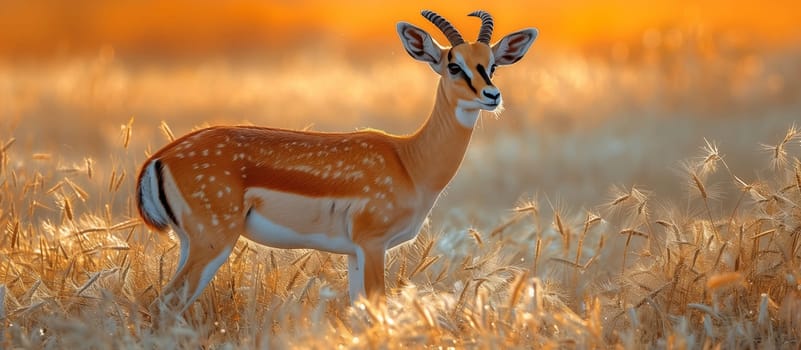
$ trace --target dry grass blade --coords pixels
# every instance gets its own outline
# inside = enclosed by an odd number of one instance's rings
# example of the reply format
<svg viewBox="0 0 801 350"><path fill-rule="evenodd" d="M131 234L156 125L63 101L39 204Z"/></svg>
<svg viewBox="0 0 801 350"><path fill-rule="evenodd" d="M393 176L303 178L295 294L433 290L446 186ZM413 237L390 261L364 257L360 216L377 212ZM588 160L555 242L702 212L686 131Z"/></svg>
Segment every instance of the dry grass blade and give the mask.
<svg viewBox="0 0 801 350"><path fill-rule="evenodd" d="M86 157L88 158L85 158L85 165L87 176L90 179L92 179L94 170L93 171L94 165L94 161L90 158Z"/></svg>
<svg viewBox="0 0 801 350"><path fill-rule="evenodd" d="M11 137L1 148L0 146L0 153L4 153L16 142L16 138Z"/></svg>
<svg viewBox="0 0 801 350"><path fill-rule="evenodd" d="M76 291L75 296L81 296L81 294L94 284L102 275L102 270L91 275L91 277Z"/></svg>
<svg viewBox="0 0 801 350"><path fill-rule="evenodd" d="M525 201L520 204L520 205L516 206L513 210L518 213L530 213L533 215L538 215L539 213L539 207L536 201Z"/></svg>
<svg viewBox="0 0 801 350"><path fill-rule="evenodd" d="M32 154L32 160L44 161L51 160L52 158L52 154L48 153L36 153Z"/></svg>
<svg viewBox="0 0 801 350"><path fill-rule="evenodd" d="M709 198L708 193L706 190L706 188L703 183L700 179L697 174L693 173L692 175L691 173L691 178L702 199L706 200L707 199Z"/></svg>
<svg viewBox="0 0 801 350"><path fill-rule="evenodd" d="M710 173L715 171L717 166L718 161L722 160L718 147L714 142L710 142L707 138L704 138L704 145L702 148L705 153L705 155L701 163L701 173L704 174Z"/></svg>
<svg viewBox="0 0 801 350"><path fill-rule="evenodd" d="M674 237L678 237L679 233L679 229L678 228L674 223L664 220L657 220L656 223L664 227L674 234Z"/></svg>
<svg viewBox="0 0 801 350"><path fill-rule="evenodd" d="M763 150L771 152L771 162L775 170L783 169L788 163L788 155L786 147L789 144L793 141L801 137L801 132L793 124L787 131L781 141L775 145L769 145L763 144L761 145Z"/></svg>
<svg viewBox="0 0 801 350"><path fill-rule="evenodd" d="M86 200L89 196L88 192L86 191L78 185L68 178L64 178L64 180L78 197L83 201L85 202Z"/></svg>
<svg viewBox="0 0 801 350"><path fill-rule="evenodd" d="M169 126L165 121L161 121L160 125L160 129L162 133L167 139L170 143L171 142L175 140L175 138L174 134Z"/></svg>
<svg viewBox="0 0 801 350"><path fill-rule="evenodd" d="M522 218L525 216L526 212L516 212L512 217L496 227L491 231L490 236L494 237L501 234L514 224L518 222Z"/></svg>
<svg viewBox="0 0 801 350"><path fill-rule="evenodd" d="M628 228L620 231L619 233L623 235L632 235L636 236L645 237L647 238L649 236L647 233L634 229Z"/></svg>
<svg viewBox="0 0 801 350"><path fill-rule="evenodd" d="M290 278L287 284L287 289L290 289L295 286L297 280L301 275L305 275L305 268L312 255L313 251L308 251L302 255L290 264L290 266L294 266L296 267L295 271Z"/></svg>
<svg viewBox="0 0 801 350"><path fill-rule="evenodd" d="M418 313L426 321L426 326L430 329L434 329L438 328L437 325L428 309L422 306L422 305L418 299L413 299L413 306Z"/></svg>
<svg viewBox="0 0 801 350"><path fill-rule="evenodd" d="M801 194L801 166L797 165L794 171L795 180L795 184L800 194Z"/></svg>
<svg viewBox="0 0 801 350"><path fill-rule="evenodd" d="M715 318L715 319L719 321L723 320L723 317L711 307L707 305L698 303L691 303L687 305L688 308L698 310L703 312Z"/></svg>
<svg viewBox="0 0 801 350"><path fill-rule="evenodd" d="M7 318L5 306L6 302L6 286L2 284L0 284L0 322L4 323L5 325ZM5 334L0 334L0 344L2 344L4 339L3 336ZM0 333L4 333L5 332L0 332Z"/></svg>
<svg viewBox="0 0 801 350"><path fill-rule="evenodd" d="M64 181L62 180L60 181L59 181L54 185L52 187L45 191L46 194L51 194L56 191L63 187L64 183Z"/></svg>
<svg viewBox="0 0 801 350"><path fill-rule="evenodd" d="M523 273L519 274L515 279L511 286L511 290L509 294L509 298L507 306L507 310L510 310L507 314L507 323L513 316L513 312L516 308L517 303L521 299L523 292L528 280L528 271L524 269Z"/></svg>
<svg viewBox="0 0 801 350"><path fill-rule="evenodd" d="M432 256L434 257L429 257L422 261L417 266L410 274L409 277L410 279L419 273L425 270L433 264L440 259L440 256Z"/></svg>
<svg viewBox="0 0 801 350"><path fill-rule="evenodd" d="M33 284L21 297L20 300L24 301L25 302L29 302L32 300L33 296L42 284L42 280L38 278Z"/></svg>
<svg viewBox="0 0 801 350"><path fill-rule="evenodd" d="M483 240L482 240L480 232L472 228L468 229L468 231L474 239L479 246L482 246L483 244Z"/></svg>
<svg viewBox="0 0 801 350"><path fill-rule="evenodd" d="M128 148L132 135L132 126L134 121L134 117L132 116L129 120L127 124L121 125L120 130L120 132L122 140L123 148L126 149Z"/></svg>
<svg viewBox="0 0 801 350"><path fill-rule="evenodd" d="M142 223L141 219L136 218L138 219L131 219L115 224L110 227L109 226L109 230L114 231L124 230L135 227L136 226Z"/></svg>
<svg viewBox="0 0 801 350"><path fill-rule="evenodd" d="M540 238L537 238L535 249L534 264L533 262L532 270L535 274L538 270L538 264L541 253L541 249L542 241Z"/></svg>
<svg viewBox="0 0 801 350"><path fill-rule="evenodd" d="M73 213L71 204L68 198L64 197L66 198L63 198L63 211L69 221L74 221L74 215Z"/></svg>
<svg viewBox="0 0 801 350"><path fill-rule="evenodd" d="M117 192L124 182L125 177L126 175L125 171L124 171L119 174L119 175L116 182L113 187L113 192Z"/></svg>
<svg viewBox="0 0 801 350"><path fill-rule="evenodd" d="M613 185L610 190L612 196L612 200L606 205L613 208L619 206L624 203L628 201L632 196L631 191L622 186Z"/></svg>
<svg viewBox="0 0 801 350"><path fill-rule="evenodd" d="M772 234L776 232L776 229L771 229L764 231L757 234L752 237L752 239L758 239L768 235Z"/></svg>
<svg viewBox="0 0 801 350"><path fill-rule="evenodd" d="M420 256L418 265L417 265L413 271L419 271L421 267L425 262L427 259L434 244L434 240L428 242L425 248Z"/></svg>
<svg viewBox="0 0 801 350"><path fill-rule="evenodd" d="M548 260L554 262L555 262L566 265L578 270L583 270L585 267L573 261L558 257L553 257Z"/></svg>

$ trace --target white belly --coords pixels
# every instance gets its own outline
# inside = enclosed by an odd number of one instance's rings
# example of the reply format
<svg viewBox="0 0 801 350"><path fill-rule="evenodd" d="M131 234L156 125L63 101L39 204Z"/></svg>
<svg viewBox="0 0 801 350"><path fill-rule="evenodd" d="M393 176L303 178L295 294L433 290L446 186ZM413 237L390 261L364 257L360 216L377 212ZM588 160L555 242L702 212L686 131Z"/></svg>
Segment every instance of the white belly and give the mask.
<svg viewBox="0 0 801 350"><path fill-rule="evenodd" d="M291 249L313 249L335 253L356 255L356 246L348 237L338 236L330 236L324 233L299 233L287 227L277 224L263 216L254 210L248 215L246 223L246 232L245 237L257 243L276 248Z"/></svg>
<svg viewBox="0 0 801 350"><path fill-rule="evenodd" d="M288 249L313 249L343 254L355 254L357 248L351 239L352 214L364 208L364 199L339 199L311 197L260 188L251 188L245 192L245 201L254 205L247 216L245 237L258 243L272 247Z"/></svg>

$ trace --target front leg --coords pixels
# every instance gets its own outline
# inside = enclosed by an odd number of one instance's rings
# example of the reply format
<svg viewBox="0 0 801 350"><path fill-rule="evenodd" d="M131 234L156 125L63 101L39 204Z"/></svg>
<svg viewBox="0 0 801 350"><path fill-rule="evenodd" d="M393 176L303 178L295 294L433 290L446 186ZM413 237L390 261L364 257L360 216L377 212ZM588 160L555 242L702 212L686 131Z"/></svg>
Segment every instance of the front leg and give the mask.
<svg viewBox="0 0 801 350"><path fill-rule="evenodd" d="M385 296L384 274L385 270L384 262L385 258L385 251L383 242L369 242L359 245L355 255L348 255L348 262L349 293L352 304L360 299L366 297L371 300L383 300Z"/></svg>

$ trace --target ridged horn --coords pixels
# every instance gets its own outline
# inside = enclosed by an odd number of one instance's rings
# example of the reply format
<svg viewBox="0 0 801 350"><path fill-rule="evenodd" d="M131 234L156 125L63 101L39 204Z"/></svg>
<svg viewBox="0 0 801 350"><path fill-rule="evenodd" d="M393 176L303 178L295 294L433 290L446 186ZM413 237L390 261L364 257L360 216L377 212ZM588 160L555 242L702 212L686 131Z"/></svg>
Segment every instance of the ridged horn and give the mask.
<svg viewBox="0 0 801 350"><path fill-rule="evenodd" d="M461 35L446 19L434 12L429 10L423 10L420 14L439 28L446 36L451 45L454 46L464 43L464 40Z"/></svg>
<svg viewBox="0 0 801 350"><path fill-rule="evenodd" d="M487 12L482 10L478 10L469 14L468 16L479 17L482 22L481 28L479 33L477 41L484 43L489 45L491 38L494 26L494 21L492 16Z"/></svg>

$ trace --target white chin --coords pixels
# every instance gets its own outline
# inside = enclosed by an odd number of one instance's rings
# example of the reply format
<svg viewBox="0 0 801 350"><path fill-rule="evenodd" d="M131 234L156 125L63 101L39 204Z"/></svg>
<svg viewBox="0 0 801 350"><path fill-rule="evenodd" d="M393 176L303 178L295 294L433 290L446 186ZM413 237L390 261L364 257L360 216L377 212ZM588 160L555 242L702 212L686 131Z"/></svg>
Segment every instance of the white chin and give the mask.
<svg viewBox="0 0 801 350"><path fill-rule="evenodd" d="M481 109L491 112L493 112L499 108L497 107L501 106L498 104L492 105L482 104L481 107Z"/></svg>

